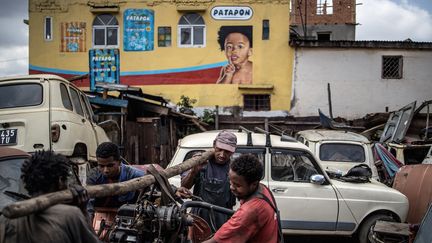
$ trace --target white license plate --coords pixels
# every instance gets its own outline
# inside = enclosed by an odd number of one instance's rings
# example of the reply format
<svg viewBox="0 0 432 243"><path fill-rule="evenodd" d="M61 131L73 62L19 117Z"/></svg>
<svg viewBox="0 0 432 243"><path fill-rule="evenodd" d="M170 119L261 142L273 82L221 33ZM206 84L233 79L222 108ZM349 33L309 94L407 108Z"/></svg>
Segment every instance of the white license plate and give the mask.
<svg viewBox="0 0 432 243"><path fill-rule="evenodd" d="M17 129L3 129L5 130L0 130L0 145L13 145L17 144Z"/></svg>

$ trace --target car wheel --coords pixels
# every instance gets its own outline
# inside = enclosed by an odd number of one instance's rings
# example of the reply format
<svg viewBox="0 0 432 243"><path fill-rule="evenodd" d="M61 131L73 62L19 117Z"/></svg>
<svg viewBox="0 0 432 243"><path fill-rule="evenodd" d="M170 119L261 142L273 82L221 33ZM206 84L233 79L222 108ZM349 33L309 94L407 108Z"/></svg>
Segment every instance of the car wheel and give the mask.
<svg viewBox="0 0 432 243"><path fill-rule="evenodd" d="M362 223L358 232L358 242L361 243L372 243L377 242L373 240L373 228L377 220L387 221L391 221L394 222L395 220L391 217L387 215L383 214L378 214L370 216Z"/></svg>

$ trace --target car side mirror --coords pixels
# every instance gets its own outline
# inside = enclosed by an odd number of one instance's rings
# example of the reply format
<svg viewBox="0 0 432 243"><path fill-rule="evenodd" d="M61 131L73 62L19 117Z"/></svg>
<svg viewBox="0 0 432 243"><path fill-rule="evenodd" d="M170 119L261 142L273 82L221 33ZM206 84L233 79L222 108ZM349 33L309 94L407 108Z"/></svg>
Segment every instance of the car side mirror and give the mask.
<svg viewBox="0 0 432 243"><path fill-rule="evenodd" d="M315 174L310 177L310 182L317 185L321 185L324 184L325 180L325 177L323 175L319 174Z"/></svg>

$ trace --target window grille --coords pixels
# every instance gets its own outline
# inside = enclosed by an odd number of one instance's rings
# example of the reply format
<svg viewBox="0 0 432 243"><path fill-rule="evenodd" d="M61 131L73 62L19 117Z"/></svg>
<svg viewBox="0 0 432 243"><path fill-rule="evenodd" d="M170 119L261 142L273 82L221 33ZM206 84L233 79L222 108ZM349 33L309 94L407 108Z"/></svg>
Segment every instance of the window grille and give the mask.
<svg viewBox="0 0 432 243"><path fill-rule="evenodd" d="M403 69L403 57L401 56L383 56L382 59L382 78L385 79L401 79L403 76L402 67Z"/></svg>
<svg viewBox="0 0 432 243"><path fill-rule="evenodd" d="M170 47L171 45L171 27L158 27L158 46L161 47Z"/></svg>
<svg viewBox="0 0 432 243"><path fill-rule="evenodd" d="M269 111L270 109L270 95L244 95L244 110L249 111Z"/></svg>

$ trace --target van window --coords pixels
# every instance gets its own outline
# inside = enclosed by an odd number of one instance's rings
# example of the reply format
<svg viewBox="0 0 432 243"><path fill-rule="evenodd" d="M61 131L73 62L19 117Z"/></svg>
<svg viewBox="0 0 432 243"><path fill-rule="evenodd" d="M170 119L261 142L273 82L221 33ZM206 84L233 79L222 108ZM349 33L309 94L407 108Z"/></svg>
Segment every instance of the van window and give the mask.
<svg viewBox="0 0 432 243"><path fill-rule="evenodd" d="M301 136L300 135L297 139L299 142L304 144L304 138Z"/></svg>
<svg viewBox="0 0 432 243"><path fill-rule="evenodd" d="M69 93L68 93L66 85L65 85L61 83L60 86L60 90L62 102L64 107L69 110L73 111L73 107L70 98Z"/></svg>
<svg viewBox="0 0 432 243"><path fill-rule="evenodd" d="M278 149L271 151L271 178L276 181L282 181L305 182L310 182L310 176L314 174L318 174L318 171L315 167L313 163L313 159L311 155L304 152L291 150Z"/></svg>
<svg viewBox="0 0 432 243"><path fill-rule="evenodd" d="M365 151L363 146L354 144L332 143L325 143L320 146L320 152L319 154L320 160L325 161L350 162L365 162Z"/></svg>
<svg viewBox="0 0 432 243"><path fill-rule="evenodd" d="M70 90L72 98L72 101L75 108L76 113L77 113L82 116L84 116L84 113L80 102L80 98L78 92L75 90L71 88Z"/></svg>
<svg viewBox="0 0 432 243"><path fill-rule="evenodd" d="M85 98L83 94L81 94L81 103L83 106L85 115L87 119L92 120L90 119L91 115L90 111L89 111L87 106L86 105Z"/></svg>
<svg viewBox="0 0 432 243"><path fill-rule="evenodd" d="M21 107L32 106L36 106L41 104L43 100L43 89L40 84L30 83L19 83L21 84L5 85L0 85L0 109L8 108Z"/></svg>

